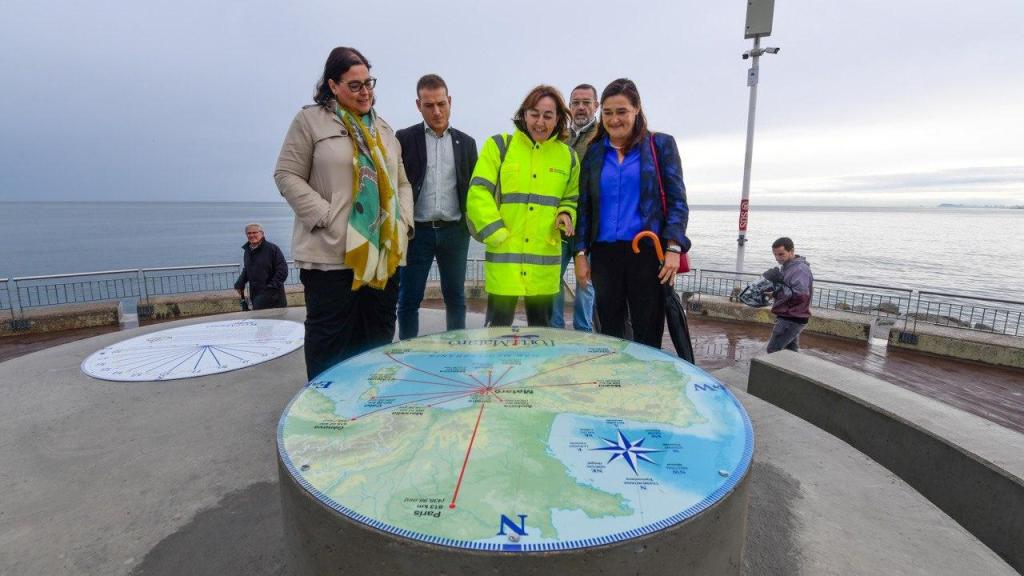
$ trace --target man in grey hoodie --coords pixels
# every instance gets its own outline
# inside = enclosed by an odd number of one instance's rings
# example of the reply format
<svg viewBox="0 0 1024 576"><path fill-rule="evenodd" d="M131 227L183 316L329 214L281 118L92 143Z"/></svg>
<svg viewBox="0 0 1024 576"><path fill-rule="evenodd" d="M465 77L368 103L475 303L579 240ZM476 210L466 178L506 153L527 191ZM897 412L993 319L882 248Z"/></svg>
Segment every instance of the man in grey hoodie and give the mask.
<svg viewBox="0 0 1024 576"><path fill-rule="evenodd" d="M784 349L799 351L799 334L805 328L810 316L810 307L813 290L813 277L809 264L805 258L796 254L793 241L786 236L776 240L772 245L773 255L782 268L772 268L762 275L781 287L773 294L775 300L771 312L777 316L767 347L767 352L771 353Z"/></svg>

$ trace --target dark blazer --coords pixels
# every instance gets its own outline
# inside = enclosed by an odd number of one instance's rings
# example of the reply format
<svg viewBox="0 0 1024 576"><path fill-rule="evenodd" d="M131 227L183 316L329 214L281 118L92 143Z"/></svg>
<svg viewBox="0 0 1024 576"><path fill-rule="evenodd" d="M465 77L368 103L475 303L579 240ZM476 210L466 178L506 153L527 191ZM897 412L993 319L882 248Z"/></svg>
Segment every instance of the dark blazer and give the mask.
<svg viewBox="0 0 1024 576"><path fill-rule="evenodd" d="M418 199L424 182L427 163L426 155L425 124L421 122L397 131L396 136L401 145L403 161L407 177L412 184L414 204ZM478 157L477 147L474 138L452 127L450 131L453 145L456 176L456 187L463 219L466 212L466 202L470 179Z"/></svg>
<svg viewBox="0 0 1024 576"><path fill-rule="evenodd" d="M688 219L688 208L680 158L674 137L656 132L653 136L654 149L657 153L668 214L663 209L659 184L650 138L645 138L640 145L640 215L646 229L653 231L661 238L663 248L668 240L676 241L685 253L690 249L691 244L686 235ZM577 250L589 250L596 237L602 221L600 213L600 185L606 150L605 139L592 141L581 164L579 198L577 209L576 246Z"/></svg>

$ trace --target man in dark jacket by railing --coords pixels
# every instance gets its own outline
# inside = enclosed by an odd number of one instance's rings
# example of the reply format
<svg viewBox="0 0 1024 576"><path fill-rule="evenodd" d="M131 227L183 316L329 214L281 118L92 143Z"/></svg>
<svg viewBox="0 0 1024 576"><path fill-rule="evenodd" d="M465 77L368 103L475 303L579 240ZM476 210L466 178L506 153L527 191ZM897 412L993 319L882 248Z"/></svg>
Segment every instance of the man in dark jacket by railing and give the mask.
<svg viewBox="0 0 1024 576"><path fill-rule="evenodd" d="M252 309L279 308L287 307L287 302L284 284L288 276L288 267L283 254L279 247L265 239L261 224L252 223L246 226L245 231L248 242L243 245L244 255L244 265L240 275L234 286L243 300L245 284L249 284L250 297Z"/></svg>
<svg viewBox="0 0 1024 576"><path fill-rule="evenodd" d="M810 305L813 292L813 276L808 262L802 257L796 254L793 241L787 237L778 238L772 245L773 255L782 268L774 268L764 273L765 278L781 286L774 294L772 313L777 316L767 348L767 352L771 353L784 349L799 351L799 334L805 328L810 316Z"/></svg>

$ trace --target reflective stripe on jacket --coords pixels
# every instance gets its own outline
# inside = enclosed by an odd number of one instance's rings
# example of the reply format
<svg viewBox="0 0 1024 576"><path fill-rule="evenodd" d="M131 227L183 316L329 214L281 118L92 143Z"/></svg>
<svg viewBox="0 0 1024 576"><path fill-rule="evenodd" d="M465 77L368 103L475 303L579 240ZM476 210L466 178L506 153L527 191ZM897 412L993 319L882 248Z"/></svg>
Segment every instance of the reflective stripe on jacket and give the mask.
<svg viewBox="0 0 1024 576"><path fill-rule="evenodd" d="M486 247L485 279L487 292L492 294L533 296L558 293L562 237L556 227L557 213L566 212L575 222L579 179L579 165L575 153L564 143L555 138L536 144L528 135L517 129L512 136L503 163L496 139L503 142L503 138L489 138L485 142L471 179L467 203L467 217ZM500 164L500 193L496 202L495 191L499 183L498 172Z"/></svg>

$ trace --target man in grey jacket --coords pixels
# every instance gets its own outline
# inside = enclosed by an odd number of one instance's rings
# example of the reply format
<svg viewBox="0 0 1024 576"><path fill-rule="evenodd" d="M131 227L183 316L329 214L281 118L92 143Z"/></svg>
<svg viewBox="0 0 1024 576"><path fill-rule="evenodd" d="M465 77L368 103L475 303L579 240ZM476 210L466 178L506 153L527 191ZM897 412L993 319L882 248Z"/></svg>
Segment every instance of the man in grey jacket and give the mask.
<svg viewBox="0 0 1024 576"><path fill-rule="evenodd" d="M806 326L811 316L810 307L813 291L813 277L809 264L805 258L796 254L793 241L787 237L781 237L772 244L773 255L782 268L773 268L764 273L765 278L781 286L773 295L775 300L771 312L777 316L767 348L768 354L784 349L799 351L799 335Z"/></svg>

